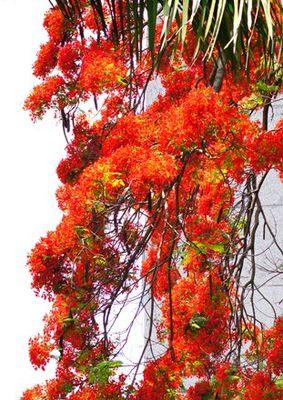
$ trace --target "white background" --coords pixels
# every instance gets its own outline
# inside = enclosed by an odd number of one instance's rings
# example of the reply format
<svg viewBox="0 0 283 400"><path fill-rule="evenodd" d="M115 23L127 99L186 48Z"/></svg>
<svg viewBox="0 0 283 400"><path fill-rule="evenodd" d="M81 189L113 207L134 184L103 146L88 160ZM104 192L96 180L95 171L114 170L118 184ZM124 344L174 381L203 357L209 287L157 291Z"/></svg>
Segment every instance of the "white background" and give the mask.
<svg viewBox="0 0 283 400"><path fill-rule="evenodd" d="M44 373L33 370L29 362L27 345L29 337L34 335L41 329L43 316L48 309L48 304L35 297L30 287L30 278L26 264L26 256L40 236L45 235L46 231L54 228L60 217L55 198L55 192L58 185L55 169L64 153L65 142L60 127L56 126L51 114L41 122L34 124L30 121L28 113L22 110L24 99L36 82L32 75L32 64L40 44L46 40L46 35L42 27L42 20L44 13L49 6L48 0L0 0L0 127L1 131L0 144L0 176L1 180L0 205L1 262L0 297L1 316L0 323L0 343L1 369L0 373L1 391L1 400L16 400L20 398L22 391L38 382L51 373L52 366Z"/></svg>

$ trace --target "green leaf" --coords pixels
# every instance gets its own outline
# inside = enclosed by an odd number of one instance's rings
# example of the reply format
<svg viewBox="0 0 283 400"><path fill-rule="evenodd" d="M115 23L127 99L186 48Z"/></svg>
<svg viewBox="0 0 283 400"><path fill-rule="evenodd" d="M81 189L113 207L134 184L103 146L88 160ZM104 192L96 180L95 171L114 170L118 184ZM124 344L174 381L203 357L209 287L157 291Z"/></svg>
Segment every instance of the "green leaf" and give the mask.
<svg viewBox="0 0 283 400"><path fill-rule="evenodd" d="M114 179L112 182L112 186L115 187L120 187L125 186L125 184L123 180L121 179Z"/></svg>
<svg viewBox="0 0 283 400"><path fill-rule="evenodd" d="M65 318L63 321L64 324L69 324L74 322L76 320L74 318L68 317L70 318Z"/></svg>
<svg viewBox="0 0 283 400"><path fill-rule="evenodd" d="M163 25L161 37L162 37L162 44L161 49L163 50L166 46L169 32L170 32L171 27L174 20L177 19L178 13L179 0L166 0L164 1L163 10L164 21Z"/></svg>
<svg viewBox="0 0 283 400"><path fill-rule="evenodd" d="M273 30L271 13L270 6L271 0L261 0L261 3L264 10L266 23L268 30L268 34L270 39L273 39Z"/></svg>
<svg viewBox="0 0 283 400"><path fill-rule="evenodd" d="M66 393L70 393L72 391L73 387L73 385L71 384L65 384L63 385L63 389Z"/></svg>
<svg viewBox="0 0 283 400"><path fill-rule="evenodd" d="M223 243L220 243L216 244L211 244L207 246L210 249L216 252L221 254L225 254L226 250L225 245Z"/></svg>
<svg viewBox="0 0 283 400"><path fill-rule="evenodd" d="M207 248L206 244L205 244L201 242L196 241L192 241L193 246L194 245L193 247L200 251L201 253L205 253L207 249Z"/></svg>
<svg viewBox="0 0 283 400"><path fill-rule="evenodd" d="M263 99L261 95L254 93L252 93L251 96L243 98L241 102L240 101L240 105L243 109L244 110L253 110L258 107L261 107L263 104Z"/></svg>
<svg viewBox="0 0 283 400"><path fill-rule="evenodd" d="M177 393L176 389L173 389L169 388L165 391L167 392L167 397L165 397L169 399L167 400L174 400L176 397Z"/></svg>
<svg viewBox="0 0 283 400"><path fill-rule="evenodd" d="M279 86L275 85L268 85L264 82L262 81L258 81L256 84L256 88L259 92L264 93L271 93L275 92L279 90Z"/></svg>
<svg viewBox="0 0 283 400"><path fill-rule="evenodd" d="M99 213L104 211L105 209L105 205L102 201L96 200L93 202L93 206L95 210L95 211Z"/></svg>
<svg viewBox="0 0 283 400"><path fill-rule="evenodd" d="M182 43L184 43L186 35L188 19L188 14L189 0L183 0L183 4L182 19L181 35L181 39Z"/></svg>
<svg viewBox="0 0 283 400"><path fill-rule="evenodd" d="M210 30L211 25L214 13L216 2L216 0L212 0L211 6L210 7L209 14L206 26L206 28L204 36L206 38Z"/></svg>
<svg viewBox="0 0 283 400"><path fill-rule="evenodd" d="M207 322L207 318L204 316L200 314L196 314L190 319L189 324L189 326L192 331L197 331L205 326L206 322Z"/></svg>
<svg viewBox="0 0 283 400"><path fill-rule="evenodd" d="M146 2L147 6L148 26L148 35L149 47L152 53L154 52L155 36L155 32L157 19L158 1L159 0L149 0Z"/></svg>
<svg viewBox="0 0 283 400"><path fill-rule="evenodd" d="M275 382L275 384L279 389L283 389L283 375L281 375Z"/></svg>
<svg viewBox="0 0 283 400"><path fill-rule="evenodd" d="M190 22L191 24L200 6L200 0L193 0L192 3L192 10L190 18Z"/></svg>
<svg viewBox="0 0 283 400"><path fill-rule="evenodd" d="M239 376L235 375L228 375L228 381L232 381L231 382L240 380L241 378Z"/></svg>
<svg viewBox="0 0 283 400"><path fill-rule="evenodd" d="M122 361L110 361L106 360L99 363L92 368L89 373L89 383L92 384L98 383L101 384L106 384L111 376L114 374L116 368L118 368L122 365Z"/></svg>
<svg viewBox="0 0 283 400"><path fill-rule="evenodd" d="M207 49L206 56L208 55L208 58L210 58L212 54L215 47L215 45L217 41L218 35L223 17L225 9L226 4L226 0L219 0L218 3L217 12L215 21L214 28L211 34L211 39L209 43L209 45Z"/></svg>
<svg viewBox="0 0 283 400"><path fill-rule="evenodd" d="M194 328L192 329L197 330L201 329L201 328L198 324L191 322L190 323L191 328Z"/></svg>
<svg viewBox="0 0 283 400"><path fill-rule="evenodd" d="M204 364L200 361L198 360L197 360L195 361L194 361L192 365L193 365L193 367L197 368L201 366L202 365Z"/></svg>

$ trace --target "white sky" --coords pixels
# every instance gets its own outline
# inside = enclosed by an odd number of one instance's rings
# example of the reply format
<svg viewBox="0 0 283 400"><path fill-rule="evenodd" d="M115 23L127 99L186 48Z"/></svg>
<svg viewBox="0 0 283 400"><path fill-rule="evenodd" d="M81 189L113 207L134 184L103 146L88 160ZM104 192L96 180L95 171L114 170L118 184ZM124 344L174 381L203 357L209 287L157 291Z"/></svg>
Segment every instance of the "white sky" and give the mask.
<svg viewBox="0 0 283 400"><path fill-rule="evenodd" d="M0 203L1 239L1 268L0 291L1 317L0 329L1 383L1 400L18 400L23 390L42 380L47 374L33 370L29 362L27 345L29 337L37 333L42 325L41 320L49 305L35 297L30 287L30 278L26 265L26 255L36 242L46 231L55 227L60 217L55 198L55 190L59 183L55 171L57 164L63 156L65 144L61 130L50 117L36 124L31 123L27 112L22 111L23 101L35 82L31 68L39 44L45 41L45 34L41 25L44 12L48 7L48 0L0 0L0 36L1 40L0 85L1 90L0 101L1 144L0 151L0 165L1 187Z"/></svg>

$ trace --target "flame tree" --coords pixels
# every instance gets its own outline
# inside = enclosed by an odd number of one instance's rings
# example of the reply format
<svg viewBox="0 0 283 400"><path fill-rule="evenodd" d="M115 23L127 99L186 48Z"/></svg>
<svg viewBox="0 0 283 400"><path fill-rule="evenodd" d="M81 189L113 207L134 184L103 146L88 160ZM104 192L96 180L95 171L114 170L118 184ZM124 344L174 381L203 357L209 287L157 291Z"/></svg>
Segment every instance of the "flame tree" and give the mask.
<svg viewBox="0 0 283 400"><path fill-rule="evenodd" d="M25 391L21 400L137 400L282 399L283 320L270 300L263 295L257 282L258 263L256 242L261 224L282 257L282 250L262 204L260 192L270 171L275 170L282 175L283 123L279 121L275 129L268 130L268 113L279 92L282 79L280 1L218 1L218 8L215 1L114 1L58 0L45 15L43 25L48 34L48 41L41 45L32 70L40 82L26 99L25 106L35 121L48 111L61 121L67 142L65 158L58 165L57 172L62 184L56 193L63 217L56 229L39 240L28 257L35 293L52 302L51 312L45 316L42 333L30 340L30 359L35 368L44 368L51 358L56 358L56 373L54 378ZM127 375L120 359L137 317L145 308L149 316L148 336L136 362L128 366ZM118 339L112 328L130 301L135 305L132 320ZM255 298L259 293L274 313L272 326L265 326L256 309ZM157 76L164 90L148 108L144 106L147 86ZM143 357L152 346L154 334L164 349L155 357ZM249 114L263 107L262 123L251 122ZM273 265L270 274L283 274L280 265ZM159 322L153 319L157 308L160 314Z"/></svg>

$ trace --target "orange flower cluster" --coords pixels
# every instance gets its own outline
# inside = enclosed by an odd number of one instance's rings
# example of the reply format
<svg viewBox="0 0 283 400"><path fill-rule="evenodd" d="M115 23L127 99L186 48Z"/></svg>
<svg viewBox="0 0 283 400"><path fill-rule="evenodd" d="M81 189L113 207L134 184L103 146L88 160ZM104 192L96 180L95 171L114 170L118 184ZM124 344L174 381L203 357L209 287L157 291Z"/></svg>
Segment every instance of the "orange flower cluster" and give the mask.
<svg viewBox="0 0 283 400"><path fill-rule="evenodd" d="M61 107L63 102L61 101L64 96L64 79L60 76L53 76L48 78L45 82L39 85L35 86L34 90L26 100L25 104L25 108L30 110L32 115L32 119L40 118L44 115L47 110L54 106L57 107Z"/></svg>
<svg viewBox="0 0 283 400"><path fill-rule="evenodd" d="M43 78L49 74L55 67L57 62L57 55L58 49L57 45L50 41L46 43L41 45L36 62L34 64L33 68L33 72L36 77L43 77Z"/></svg>
<svg viewBox="0 0 283 400"><path fill-rule="evenodd" d="M80 77L80 84L83 90L90 93L99 94L104 93L110 90L114 90L122 82L126 72L126 69L121 61L121 56L118 51L113 48L107 42L103 42L99 47L95 42L90 45L83 58Z"/></svg>
<svg viewBox="0 0 283 400"><path fill-rule="evenodd" d="M58 44L61 40L62 41L65 34L69 27L67 21L64 17L61 12L58 8L53 8L47 12L44 19L43 24L43 25L46 30L51 41Z"/></svg>

